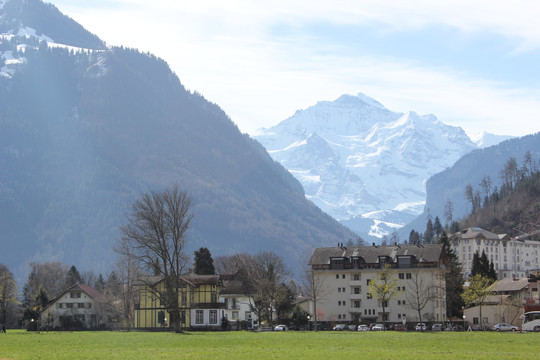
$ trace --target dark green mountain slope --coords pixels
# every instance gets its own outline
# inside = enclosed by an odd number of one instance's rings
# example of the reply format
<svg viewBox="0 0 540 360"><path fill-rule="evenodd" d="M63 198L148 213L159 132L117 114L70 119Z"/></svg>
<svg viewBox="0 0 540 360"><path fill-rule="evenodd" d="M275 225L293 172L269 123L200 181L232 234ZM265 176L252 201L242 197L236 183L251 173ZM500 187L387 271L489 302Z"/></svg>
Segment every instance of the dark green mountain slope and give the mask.
<svg viewBox="0 0 540 360"><path fill-rule="evenodd" d="M2 39L2 52L11 51L14 57L24 55L25 63L18 66L12 75L0 77L0 260L20 274L25 272L28 261L59 260L85 270L108 271L116 258L112 248L119 235L118 226L123 222L130 203L143 192L160 189L176 183L190 192L195 200L194 215L188 243L190 252L203 246L208 247L214 255L270 249L283 256L293 269L298 269L303 253L311 247L345 242L355 235L305 199L301 186L286 170L272 160L258 143L241 133L221 109L198 94L187 91L164 61L131 49L117 48L101 51L73 53L61 48L51 49L43 42L36 46L28 46L24 54L17 53L16 48L24 39L15 37L8 42Z"/></svg>

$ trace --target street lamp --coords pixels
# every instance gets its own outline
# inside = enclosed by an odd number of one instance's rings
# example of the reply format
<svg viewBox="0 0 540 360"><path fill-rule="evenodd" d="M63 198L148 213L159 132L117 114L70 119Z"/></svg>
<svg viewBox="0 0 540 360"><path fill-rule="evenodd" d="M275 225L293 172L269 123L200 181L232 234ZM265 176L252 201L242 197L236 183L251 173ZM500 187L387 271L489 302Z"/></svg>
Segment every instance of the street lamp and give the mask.
<svg viewBox="0 0 540 360"><path fill-rule="evenodd" d="M311 319L310 315L307 316L308 324L308 332L310 329L310 319Z"/></svg>

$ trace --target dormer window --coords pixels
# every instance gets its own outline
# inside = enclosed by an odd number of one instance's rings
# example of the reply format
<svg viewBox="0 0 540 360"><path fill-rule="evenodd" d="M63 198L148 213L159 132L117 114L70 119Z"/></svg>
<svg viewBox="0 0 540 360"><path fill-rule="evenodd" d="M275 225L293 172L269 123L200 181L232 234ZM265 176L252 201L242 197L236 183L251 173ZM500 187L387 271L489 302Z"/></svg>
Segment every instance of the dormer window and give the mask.
<svg viewBox="0 0 540 360"><path fill-rule="evenodd" d="M331 258L330 261L330 268L333 269L343 269L344 267L344 260L346 260L342 257L338 257L340 258Z"/></svg>
<svg viewBox="0 0 540 360"><path fill-rule="evenodd" d="M397 256L398 268L411 268L413 263L414 257L415 256L410 255L407 255L403 256Z"/></svg>

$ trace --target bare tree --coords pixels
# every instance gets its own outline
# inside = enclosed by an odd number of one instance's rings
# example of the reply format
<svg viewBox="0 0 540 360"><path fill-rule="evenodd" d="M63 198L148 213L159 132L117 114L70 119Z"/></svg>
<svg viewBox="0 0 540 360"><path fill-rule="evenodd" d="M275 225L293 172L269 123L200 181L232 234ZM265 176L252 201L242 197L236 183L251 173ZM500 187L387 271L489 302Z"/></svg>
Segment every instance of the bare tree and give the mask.
<svg viewBox="0 0 540 360"><path fill-rule="evenodd" d="M266 251L259 253L252 258L253 262L249 265L249 271L251 280L254 286L254 292L252 295L252 302L250 306L252 311L256 313L259 319L264 318L271 323L273 322L273 314L277 297L278 285L284 282L289 274L288 270L284 263L282 258L272 252Z"/></svg>
<svg viewBox="0 0 540 360"><path fill-rule="evenodd" d="M432 286L432 282L425 281L427 280L421 276L420 272L417 268L407 283L407 285L405 293L405 297L407 302L405 306L418 312L419 322L422 322L422 312L430 302L434 300L436 296L436 289Z"/></svg>
<svg viewBox="0 0 540 360"><path fill-rule="evenodd" d="M132 257L124 256L115 264L115 272L117 275L119 281L122 285L122 290L119 295L122 305L123 315L128 327L132 327L134 324L134 311L135 297L137 294L137 280L141 278L142 272L138 266L137 262L134 261ZM129 252L128 247L124 251Z"/></svg>
<svg viewBox="0 0 540 360"><path fill-rule="evenodd" d="M31 270L23 289L23 307L27 307L34 301L40 290L40 288L43 288L49 298L54 298L59 295L64 290L66 274L68 270L68 266L59 262L48 262L43 264L35 263L31 263Z"/></svg>
<svg viewBox="0 0 540 360"><path fill-rule="evenodd" d="M445 219L447 224L449 224L452 222L454 209L453 203L448 198L445 206L444 213Z"/></svg>
<svg viewBox="0 0 540 360"><path fill-rule="evenodd" d="M253 261L253 256L247 253L241 253L228 256L219 256L214 259L215 270L217 274L233 274L237 273L241 269L247 269Z"/></svg>
<svg viewBox="0 0 540 360"><path fill-rule="evenodd" d="M185 191L181 191L175 186L160 193L152 192L145 194L132 204L131 211L127 219L127 224L121 227L123 237L118 252L137 263L148 273L153 272L160 277L163 286L148 286L171 316L175 332L181 332L181 315L179 307L179 298L181 283L181 275L185 267L189 265L189 260L186 256L184 250L187 233L192 216L191 211L192 199Z"/></svg>
<svg viewBox="0 0 540 360"><path fill-rule="evenodd" d="M305 296L313 302L313 318L314 328L316 332L318 329L318 323L317 304L325 300L325 299L329 294L329 289L328 285L325 280L325 276L320 273L316 271L309 265L309 261L303 261L302 286Z"/></svg>

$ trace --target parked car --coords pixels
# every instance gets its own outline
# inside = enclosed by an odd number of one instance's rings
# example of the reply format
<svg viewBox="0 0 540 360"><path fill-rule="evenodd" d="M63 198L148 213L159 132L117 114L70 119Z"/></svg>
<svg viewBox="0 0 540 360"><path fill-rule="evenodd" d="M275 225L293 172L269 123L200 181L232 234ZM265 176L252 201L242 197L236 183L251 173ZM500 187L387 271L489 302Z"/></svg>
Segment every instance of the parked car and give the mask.
<svg viewBox="0 0 540 360"><path fill-rule="evenodd" d="M416 331L426 331L427 329L426 325L424 324L426 323L418 323L415 328Z"/></svg>
<svg viewBox="0 0 540 360"><path fill-rule="evenodd" d="M338 325L334 326L333 330L336 331L342 331L346 329L346 325L344 324L336 324Z"/></svg>
<svg viewBox="0 0 540 360"><path fill-rule="evenodd" d="M285 325L277 325L274 329L274 331L287 331L288 329L289 328Z"/></svg>
<svg viewBox="0 0 540 360"><path fill-rule="evenodd" d="M405 331L405 326L403 324L399 323L397 323L396 325L395 323L394 330L397 331Z"/></svg>
<svg viewBox="0 0 540 360"><path fill-rule="evenodd" d="M382 324L377 324L372 327L372 331L380 331L385 330L384 325Z"/></svg>
<svg viewBox="0 0 540 360"><path fill-rule="evenodd" d="M366 325L359 325L357 331L369 331L369 327Z"/></svg>
<svg viewBox="0 0 540 360"><path fill-rule="evenodd" d="M431 329L433 331L443 331L444 329L444 328L443 324L434 324Z"/></svg>
<svg viewBox="0 0 540 360"><path fill-rule="evenodd" d="M497 324L491 328L492 330L497 331L519 331L519 328L510 324L504 323L499 323L501 324Z"/></svg>
<svg viewBox="0 0 540 360"><path fill-rule="evenodd" d="M348 330L352 331L356 331L357 327L356 325L349 325L348 328Z"/></svg>

